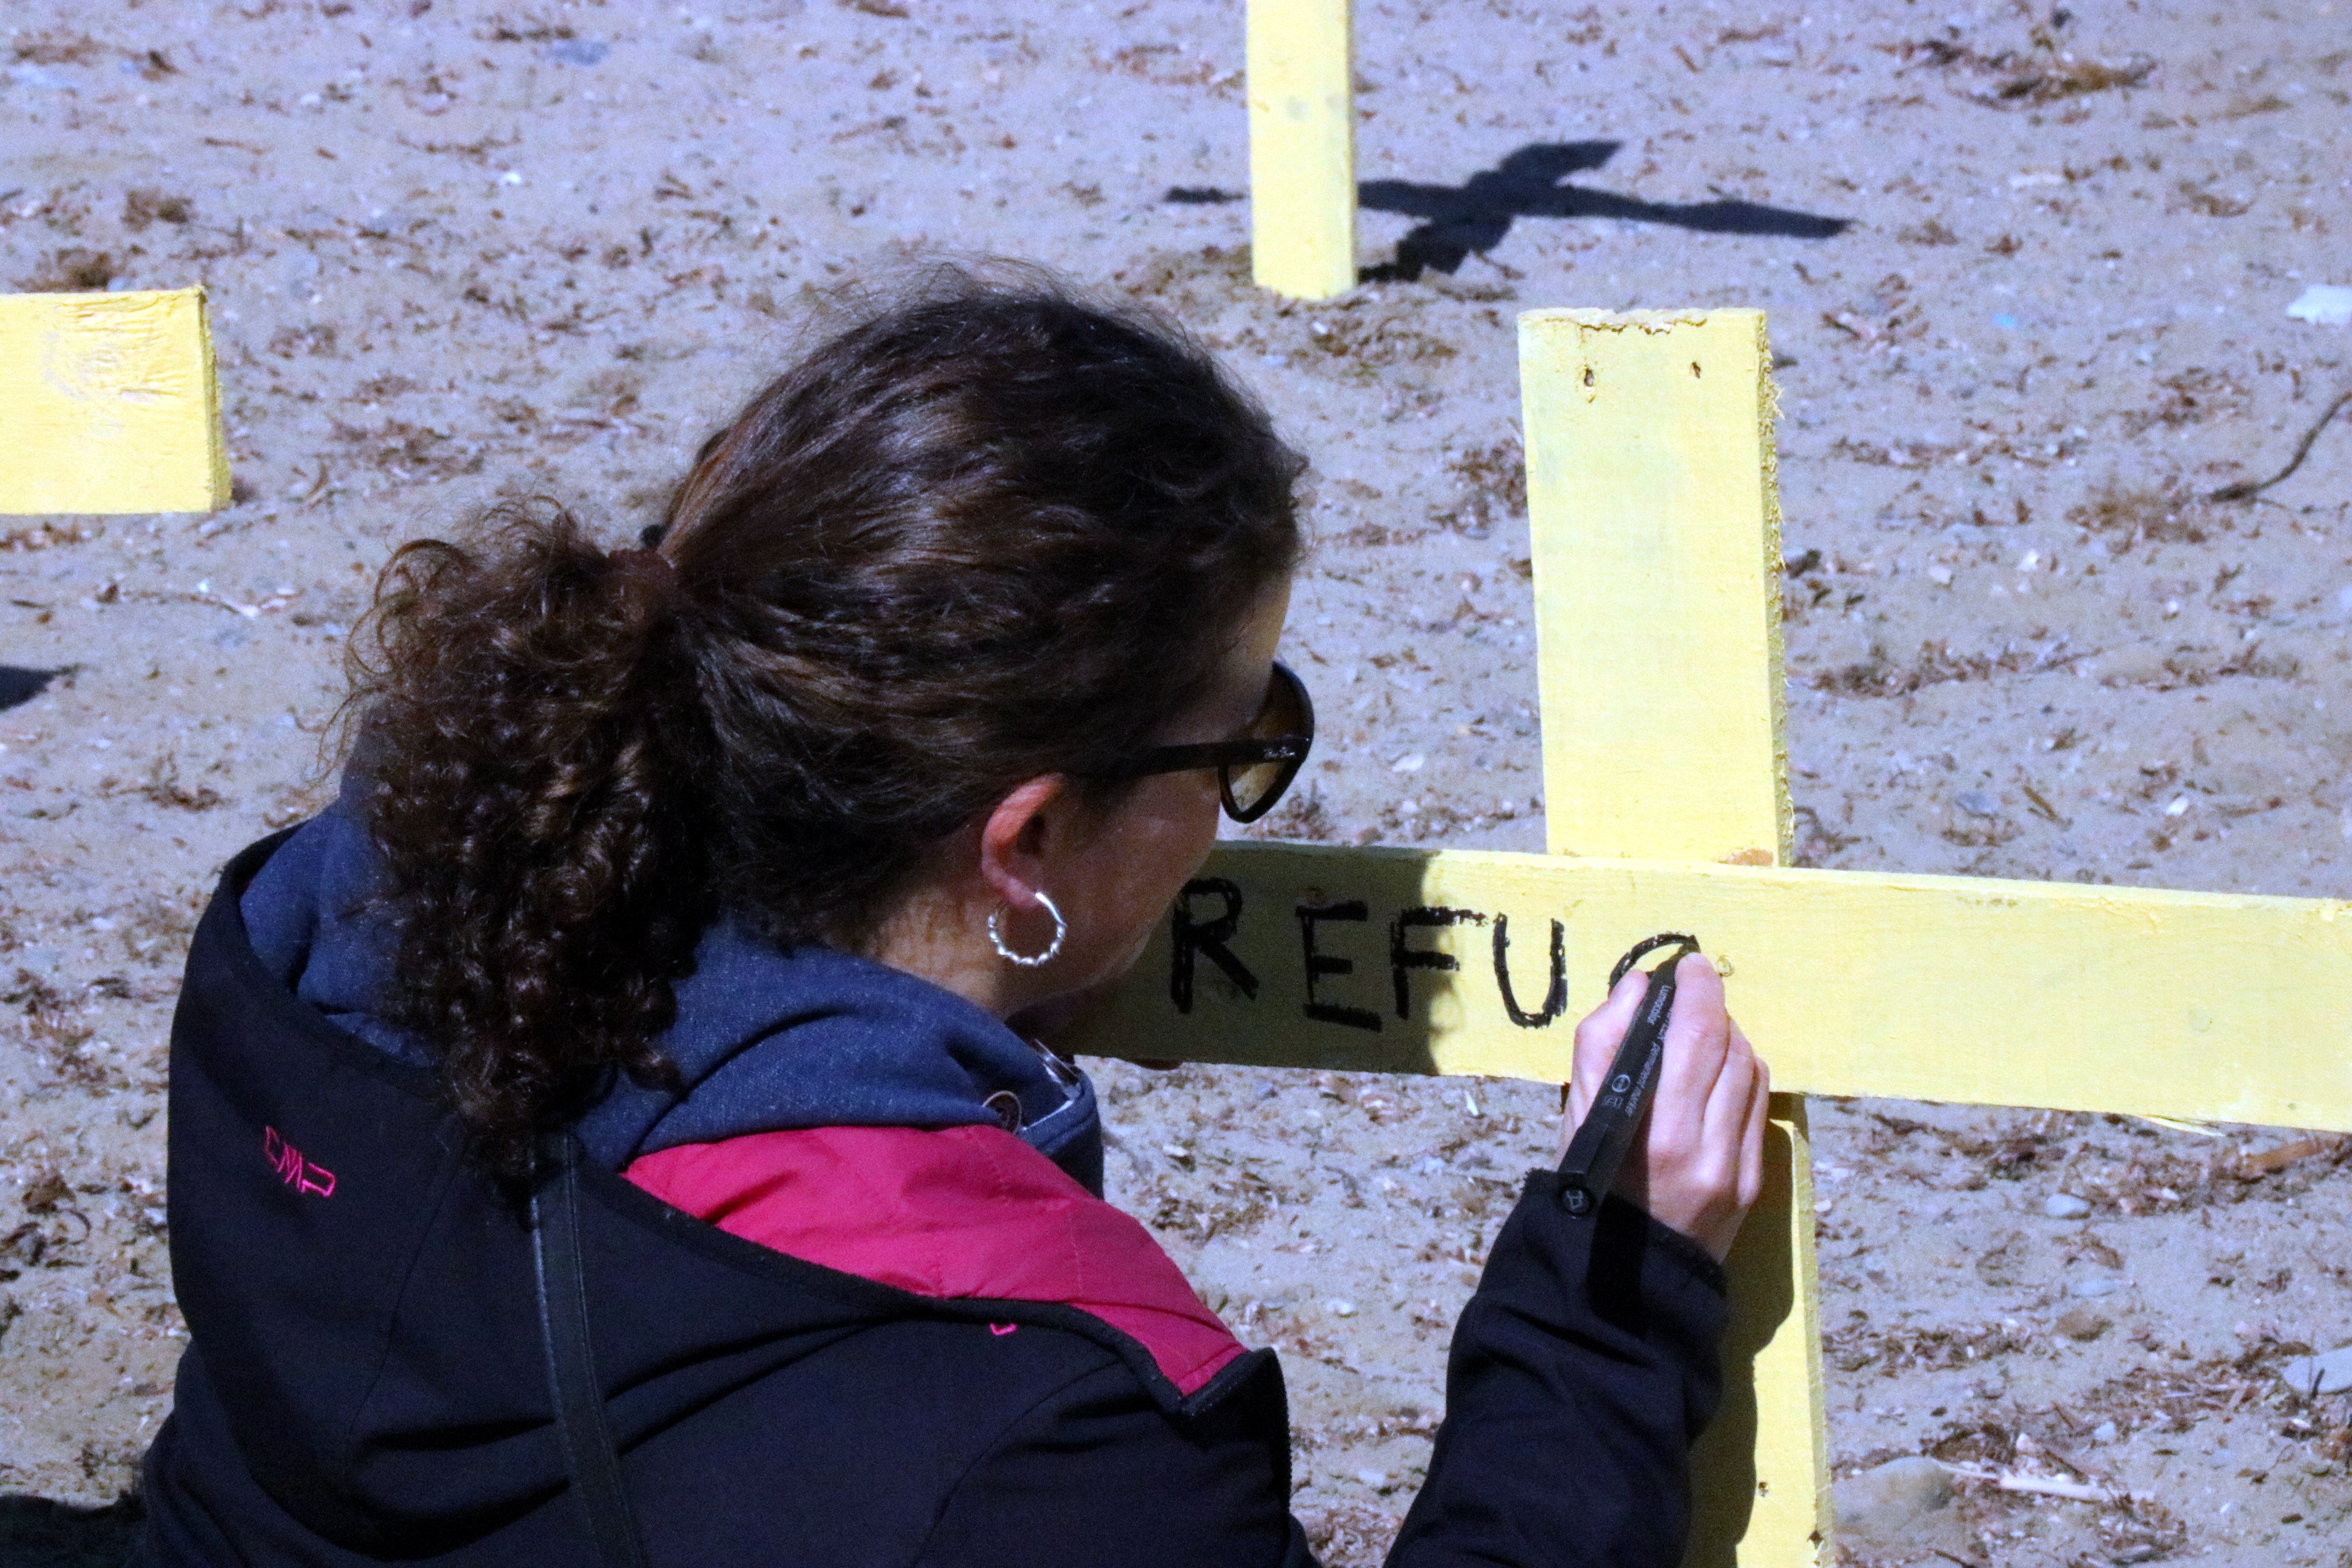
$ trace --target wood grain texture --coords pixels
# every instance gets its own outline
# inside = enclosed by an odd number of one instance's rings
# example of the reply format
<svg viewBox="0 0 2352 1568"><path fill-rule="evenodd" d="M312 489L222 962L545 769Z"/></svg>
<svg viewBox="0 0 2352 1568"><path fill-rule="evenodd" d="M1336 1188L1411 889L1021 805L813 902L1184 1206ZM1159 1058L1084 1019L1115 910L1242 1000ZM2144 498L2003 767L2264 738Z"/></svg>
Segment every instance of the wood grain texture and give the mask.
<svg viewBox="0 0 2352 1568"><path fill-rule="evenodd" d="M1079 1049L1111 1055L1340 1069L1489 1074L1558 1083L1568 1072L1573 1019L1601 1000L1609 966L1634 940L1662 930L1693 931L1723 965L1732 1006L1784 1090L2125 1113L2352 1131L2352 903L1974 879L1451 851L1234 842L1222 846L1124 984L1085 1025ZM1219 947L1251 982L1249 996L1203 944L1231 904L1235 923ZM1549 927L1560 925L1561 996L1548 1018ZM1504 917L1507 1001L1494 964L1497 917ZM1179 978L1189 984L1190 1012L1176 1005Z"/></svg>
<svg viewBox="0 0 2352 1568"><path fill-rule="evenodd" d="M1521 378L1534 563L1548 838L1552 852L1772 864L1789 859L1779 587L1779 515L1773 483L1772 395L1762 312L1751 310L1607 312L1557 310L1520 316Z"/></svg>
<svg viewBox="0 0 2352 1568"><path fill-rule="evenodd" d="M1355 286L1355 184L1349 0L1248 0L1246 86L1249 109L1253 264L1255 282L1277 293L1303 300L1328 299Z"/></svg>
<svg viewBox="0 0 2352 1568"><path fill-rule="evenodd" d="M9 460L0 468L0 513L32 514L203 512L228 503L229 478L203 290L0 296L0 440L6 444Z"/></svg>

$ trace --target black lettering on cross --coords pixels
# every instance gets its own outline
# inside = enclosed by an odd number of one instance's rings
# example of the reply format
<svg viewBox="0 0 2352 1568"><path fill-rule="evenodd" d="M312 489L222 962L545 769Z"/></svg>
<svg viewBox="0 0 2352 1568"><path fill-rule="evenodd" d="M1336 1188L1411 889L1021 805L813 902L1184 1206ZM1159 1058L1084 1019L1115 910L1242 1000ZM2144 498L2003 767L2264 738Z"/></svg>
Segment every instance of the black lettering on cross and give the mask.
<svg viewBox="0 0 2352 1568"><path fill-rule="evenodd" d="M1408 947L1407 933L1412 929L1444 928L1465 923L1483 925L1488 919L1482 911L1444 907L1418 907L1402 910L1390 925L1390 949L1396 1013L1400 1020L1411 1017L1411 995L1407 972L1414 969L1453 973L1460 968L1456 959L1448 952Z"/></svg>
<svg viewBox="0 0 2352 1568"><path fill-rule="evenodd" d="M1352 974L1354 961L1320 952L1318 949L1317 926L1323 921L1364 922L1370 918L1367 904L1361 900L1331 903L1298 905L1295 911L1300 924L1305 957L1305 1016L1310 1019L1375 1032L1381 1029L1381 1020L1377 1011L1322 1002L1317 987L1321 977Z"/></svg>
<svg viewBox="0 0 2352 1568"><path fill-rule="evenodd" d="M1564 1012L1567 1001L1564 926L1559 920L1550 921L1549 981L1542 1010L1531 1015L1522 1010L1517 1000L1507 964L1507 917L1498 912L1493 921L1493 959L1495 974L1507 1014L1516 1025L1526 1029L1545 1027Z"/></svg>
<svg viewBox="0 0 2352 1568"><path fill-rule="evenodd" d="M1229 879L1212 878L1189 881L1173 905L1170 995L1179 1014L1190 1015L1193 1005L1196 954L1205 952L1212 962L1247 998L1255 999L1259 980L1225 945L1235 936L1244 903L1239 886ZM1195 921L1192 907L1195 896L1213 896L1223 900L1223 912L1207 921Z"/></svg>

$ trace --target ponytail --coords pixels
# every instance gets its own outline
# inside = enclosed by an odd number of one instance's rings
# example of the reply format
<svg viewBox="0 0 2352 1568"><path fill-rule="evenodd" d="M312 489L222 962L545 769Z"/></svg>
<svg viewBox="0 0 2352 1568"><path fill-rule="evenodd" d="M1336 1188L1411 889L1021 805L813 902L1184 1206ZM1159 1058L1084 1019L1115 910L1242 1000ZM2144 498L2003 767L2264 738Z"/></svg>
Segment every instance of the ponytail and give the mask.
<svg viewBox="0 0 2352 1568"><path fill-rule="evenodd" d="M394 554L352 657L364 816L391 889L399 967L386 1004L391 1020L436 1042L446 1091L493 1167L512 1174L527 1167L534 1134L581 1109L618 1070L658 1080L666 1067L653 1043L675 1014L670 982L687 973L709 895L690 781L677 760L694 752L691 702L678 702L687 603L667 560L650 549L605 554L562 509L541 503L499 508L474 546L415 541Z"/></svg>

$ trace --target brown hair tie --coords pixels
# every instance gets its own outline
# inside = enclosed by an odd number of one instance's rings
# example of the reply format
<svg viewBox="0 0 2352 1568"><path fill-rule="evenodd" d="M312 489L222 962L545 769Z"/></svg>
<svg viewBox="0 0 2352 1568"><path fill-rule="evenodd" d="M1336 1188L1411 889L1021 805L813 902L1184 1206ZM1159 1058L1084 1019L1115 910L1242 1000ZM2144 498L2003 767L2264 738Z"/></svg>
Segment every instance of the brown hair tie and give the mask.
<svg viewBox="0 0 2352 1568"><path fill-rule="evenodd" d="M634 548L614 552L609 561L616 570L635 575L666 592L675 591L680 582L674 563L656 548Z"/></svg>

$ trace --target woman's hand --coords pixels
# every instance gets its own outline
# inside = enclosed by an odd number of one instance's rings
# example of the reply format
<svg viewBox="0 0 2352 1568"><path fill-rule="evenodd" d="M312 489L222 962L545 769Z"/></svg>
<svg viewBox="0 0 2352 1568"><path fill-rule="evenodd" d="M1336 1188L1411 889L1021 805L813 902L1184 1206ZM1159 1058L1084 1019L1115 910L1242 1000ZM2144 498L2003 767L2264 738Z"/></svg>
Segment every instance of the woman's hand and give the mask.
<svg viewBox="0 0 2352 1568"><path fill-rule="evenodd" d="M1727 1014L1721 980L1708 959L1693 953L1679 960L1660 1077L1614 1191L1723 1260L1746 1214L1760 1194L1769 1071ZM1638 969L1626 973L1602 1005L1582 1020L1576 1029L1573 1074L1560 1133L1561 1154L1604 1079L1644 994L1647 979Z"/></svg>

